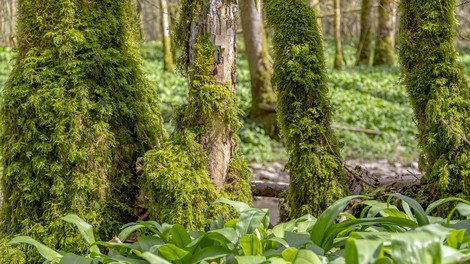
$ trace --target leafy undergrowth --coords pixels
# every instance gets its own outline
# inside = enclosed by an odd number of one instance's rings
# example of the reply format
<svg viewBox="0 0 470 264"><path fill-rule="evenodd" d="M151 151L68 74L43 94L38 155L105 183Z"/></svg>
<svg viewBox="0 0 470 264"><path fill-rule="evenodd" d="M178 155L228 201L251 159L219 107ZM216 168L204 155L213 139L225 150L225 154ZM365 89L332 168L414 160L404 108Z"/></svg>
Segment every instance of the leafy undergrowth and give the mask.
<svg viewBox="0 0 470 264"><path fill-rule="evenodd" d="M220 218L212 221L208 231L188 231L180 225L161 224L151 221L126 224L119 235L111 242L95 242L92 227L75 215L69 215L61 219L77 226L84 239L90 244L89 253L83 256L53 250L29 237L21 236L11 239L10 244L26 243L35 246L41 255L50 263L180 263L234 263L245 264L284 263L384 263L417 264L440 263L470 263L470 220L450 220L454 218L468 218L470 214L470 202L456 198L442 199L430 204L425 211L415 200L400 194L391 194L386 202L370 200L363 196L351 196L339 200L328 208L317 218L309 215L269 228L269 214L267 210L251 208L243 203L222 199L216 201L231 205L239 214L239 218L227 222ZM457 204L446 218L433 217L429 215L439 206L448 203ZM344 209L354 200L363 199L352 206L358 214L343 213ZM136 236L135 242L120 242Z"/></svg>
<svg viewBox="0 0 470 264"><path fill-rule="evenodd" d="M325 47L326 56L329 67L329 78L330 96L335 107L334 122L340 126L370 129L381 131L380 136L341 130L336 130L336 134L343 143L342 155L348 158L359 158L365 160L387 159L393 161L411 161L417 159L418 151L415 137L416 133L412 110L409 104L405 88L401 85L398 67L353 67L355 48L351 45L345 45L345 55L349 68L341 72L331 69L332 60L334 52L334 45L330 45L331 40L327 40ZM244 113L242 120L244 126L239 132L242 150L248 161L267 162L284 159L286 155L281 143L271 139L260 129L248 120L251 97L249 75L247 62L244 52L243 44L240 40L237 64L237 95L239 99L239 107ZM142 44L142 54L144 58L144 68L148 78L153 85L160 99L160 106L165 122L165 126L171 133L173 129L172 116L175 110L183 105L187 97L187 79L182 73L168 73L163 71L161 43L148 42ZM4 82L11 67L12 59L14 54L11 48L0 47L0 86ZM467 51L462 53L458 60L465 65L467 73L470 77L470 56Z"/></svg>

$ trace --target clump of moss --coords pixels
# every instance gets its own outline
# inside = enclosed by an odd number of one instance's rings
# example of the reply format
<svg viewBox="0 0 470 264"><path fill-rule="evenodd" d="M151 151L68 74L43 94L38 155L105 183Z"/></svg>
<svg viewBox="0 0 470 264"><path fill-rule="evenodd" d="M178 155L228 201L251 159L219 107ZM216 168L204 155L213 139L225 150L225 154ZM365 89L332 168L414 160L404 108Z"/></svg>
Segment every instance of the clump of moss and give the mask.
<svg viewBox="0 0 470 264"><path fill-rule="evenodd" d="M117 1L110 0L98 1L43 1L25 0L18 3L18 57L4 89L0 112L2 117L0 143L3 173L1 184L4 199L0 214L0 237L10 237L17 234L29 235L51 247L71 252L82 252L88 247L81 241L77 230L62 223L59 218L69 213L75 213L93 225L105 240L115 233L122 223L134 220L133 208L138 189L135 162L147 150L159 144L164 136L161 119L156 103L156 95L145 79L142 71L138 48L135 11L131 0ZM36 255L26 250L27 262L34 262Z"/></svg>
<svg viewBox="0 0 470 264"><path fill-rule="evenodd" d="M401 1L400 8L402 14L400 23L399 50L404 79L414 111L419 133L418 139L422 152L420 160L420 168L426 172L425 180L433 185L439 197L452 196L458 196L468 198L470 194L470 144L468 138L470 131L470 90L462 66L456 61L457 53L453 45L455 34L455 9L456 1L438 0L427 1L423 0Z"/></svg>
<svg viewBox="0 0 470 264"><path fill-rule="evenodd" d="M288 197L292 217L298 217L306 213L318 215L330 204L345 194L344 176L338 156L339 150L337 141L330 127L332 108L329 100L323 51L323 41L315 17L314 11L303 0L270 0L265 3L268 22L274 29L274 72L273 81L278 94L278 118L281 130L281 135L286 139L289 155L288 168L291 176L290 191Z"/></svg>

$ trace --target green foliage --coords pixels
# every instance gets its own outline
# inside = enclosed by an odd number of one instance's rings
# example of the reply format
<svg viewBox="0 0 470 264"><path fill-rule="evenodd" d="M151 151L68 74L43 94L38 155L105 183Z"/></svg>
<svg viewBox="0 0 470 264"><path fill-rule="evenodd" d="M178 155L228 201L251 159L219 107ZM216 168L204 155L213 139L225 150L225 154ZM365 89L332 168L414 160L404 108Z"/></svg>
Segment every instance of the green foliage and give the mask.
<svg viewBox="0 0 470 264"><path fill-rule="evenodd" d="M286 142L289 154L288 167L291 179L289 196L288 200L294 217L309 213L318 214L336 199L343 196L345 192L343 173L340 162L338 144L330 127L331 123L332 108L328 96L328 91L323 53L323 41L316 23L314 12L304 1L298 0L283 1L277 0L270 0L265 3L268 22L273 28L275 32L273 40L274 50L274 71L273 82L278 94L278 103L277 110L281 133Z"/></svg>
<svg viewBox="0 0 470 264"><path fill-rule="evenodd" d="M250 208L247 204L220 198L216 202L232 206L239 215L238 219L226 222L220 217L211 221L210 229L206 231L190 231L178 224L161 224L151 221L126 224L114 242L95 242L87 240L91 251L81 256L63 252L58 252L28 237L15 237L9 244L28 243L34 245L45 259L53 263L120 263L209 263L235 263L242 264L265 263L410 263L417 264L440 263L467 263L470 259L470 225L468 220L451 220L454 211L458 211L462 217L470 217L470 202L462 199L450 197L436 201L425 210L411 198L398 194L391 194L386 203L357 196L346 197L337 201L325 210L317 220L309 214L269 229L269 214L267 210ZM428 216L432 211L447 203L454 203L454 208L446 219ZM357 212L356 216L342 212L352 199L365 199L355 206ZM88 234L88 227L74 215L69 215L65 219L75 219L82 223L78 227L82 234ZM108 249L108 254L91 250L94 245L99 245ZM131 234L137 234L136 242L125 242ZM392 204L392 197L398 198ZM338 222L339 217L346 219Z"/></svg>
<svg viewBox="0 0 470 264"><path fill-rule="evenodd" d="M99 234L109 236L118 228L115 224L130 221L133 217L134 200L137 194L135 161L147 150L159 144L164 136L161 119L156 103L156 95L144 78L138 48L135 11L131 1L32 1L26 0L19 5L18 24L18 53L2 95L0 144L3 173L1 180L3 200L0 216L0 237L9 237L16 234L28 235L41 240L47 245L79 253L85 251L85 243L72 239L78 232L56 219L67 213L76 213L99 230ZM30 263L35 261L29 249L24 249ZM59 234L69 234L61 238Z"/></svg>
<svg viewBox="0 0 470 264"><path fill-rule="evenodd" d="M400 58L406 86L413 106L419 134L418 139L422 152L420 162L420 168L426 172L426 179L433 184L440 195L456 195L467 198L470 194L470 145L467 136L470 130L470 90L462 67L457 61L457 53L454 47L455 26L456 22L454 11L456 1L435 0L431 1L414 0L401 2L400 8L402 13L400 27Z"/></svg>

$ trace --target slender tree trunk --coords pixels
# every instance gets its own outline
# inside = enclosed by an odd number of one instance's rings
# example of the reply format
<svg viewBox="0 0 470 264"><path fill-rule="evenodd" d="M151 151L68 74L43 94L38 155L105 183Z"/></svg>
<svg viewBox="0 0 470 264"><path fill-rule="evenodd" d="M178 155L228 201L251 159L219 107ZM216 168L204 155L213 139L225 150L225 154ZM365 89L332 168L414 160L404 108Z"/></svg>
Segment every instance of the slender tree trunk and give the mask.
<svg viewBox="0 0 470 264"><path fill-rule="evenodd" d="M320 16L321 8L320 4L320 0L309 0L309 3L310 5L315 11L317 19L316 19L320 29L322 28L322 21Z"/></svg>
<svg viewBox="0 0 470 264"><path fill-rule="evenodd" d="M390 66L394 64L395 56L393 41L394 36L393 17L393 0L379 0L379 5L378 26L377 30L375 47L373 65L375 66L386 65Z"/></svg>
<svg viewBox="0 0 470 264"><path fill-rule="evenodd" d="M401 13L399 36L400 58L404 80L413 107L419 133L418 138L422 153L420 161L420 168L426 172L425 181L431 184L435 189L432 193L439 197L455 196L467 199L470 195L470 141L469 137L470 125L470 89L462 66L457 61L457 53L454 46L456 19L455 21L455 7L458 1L452 0L434 0L430 1L414 0L401 1L400 7Z"/></svg>
<svg viewBox="0 0 470 264"><path fill-rule="evenodd" d="M273 79L278 95L278 115L279 125L289 153L289 159L286 167L289 171L290 177L290 189L288 197L292 217L298 217L308 213L318 215L329 205L337 199L344 196L346 188L339 153L338 143L331 128L331 104L329 99L325 65L322 35L316 21L315 13L304 0L267 0L265 5L268 22L274 29L273 43L274 47L274 72Z"/></svg>
<svg viewBox="0 0 470 264"><path fill-rule="evenodd" d="M173 61L173 55L171 46L170 23L169 8L168 10L167 0L160 0L161 14L162 37L163 49L164 57L164 70L170 72L174 72L175 67Z"/></svg>
<svg viewBox="0 0 470 264"><path fill-rule="evenodd" d="M245 46L250 72L252 99L251 118L260 123L268 134L275 136L277 130L276 119L276 115L272 111L268 111L263 105L271 105L275 106L276 102L276 97L273 91L271 83L272 68L269 56L265 31L261 15L260 0L258 8L255 4L254 0L240 0L241 21L242 23Z"/></svg>
<svg viewBox="0 0 470 264"><path fill-rule="evenodd" d="M344 61L342 45L341 34L341 13L340 0L333 0L334 2L334 12L335 14L334 19L334 23L335 45L335 51L334 68L337 70L343 70L344 68Z"/></svg>
<svg viewBox="0 0 470 264"><path fill-rule="evenodd" d="M371 56L372 34L372 29L373 25L372 20L372 10L373 0L362 0L361 15L360 27L361 26L360 36L357 53L356 55L357 59L356 61L356 65L369 65Z"/></svg>

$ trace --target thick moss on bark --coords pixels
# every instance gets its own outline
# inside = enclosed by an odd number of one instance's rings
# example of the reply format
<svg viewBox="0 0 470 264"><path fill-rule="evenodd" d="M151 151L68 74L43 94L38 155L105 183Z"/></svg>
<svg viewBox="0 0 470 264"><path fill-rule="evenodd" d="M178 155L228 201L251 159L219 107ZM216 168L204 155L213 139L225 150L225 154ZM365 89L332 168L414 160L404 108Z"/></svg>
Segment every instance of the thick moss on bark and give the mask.
<svg viewBox="0 0 470 264"><path fill-rule="evenodd" d="M323 41L316 23L314 12L303 0L267 0L265 4L268 22L274 29L274 72L273 81L278 93L278 112L281 134L285 138L289 153L288 167L291 176L290 191L288 199L293 218L308 213L318 215L331 203L345 194L344 176L338 156L339 150L337 141L330 127L332 108L329 100L323 51Z"/></svg>
<svg viewBox="0 0 470 264"><path fill-rule="evenodd" d="M218 205L214 207L212 203L219 197L224 197L250 203L252 199L249 181L250 174L247 166L238 153L236 133L240 126L239 118L240 112L237 106L237 99L232 89L235 86L231 83L221 83L216 80L215 66L216 62L215 55L220 52L211 40L202 18L205 8L209 5L206 1L183 1L181 20L177 27L176 40L177 46L185 51L181 65L189 77L189 96L187 104L178 111L175 120L177 129L173 140L165 145L162 149L147 152L143 160L142 186L147 196L151 218L156 220L182 224L189 228L201 229L207 226L207 219L219 214L227 218L233 216L232 211L227 207ZM219 156L225 156L225 149L217 149L220 137L230 144L229 160L222 185L219 189L211 173L211 151ZM189 33L196 28L200 29L195 36ZM230 36L219 36L223 38Z"/></svg>
<svg viewBox="0 0 470 264"><path fill-rule="evenodd" d="M419 132L418 136L419 144L422 150L420 166L426 173L425 179L436 187L438 197L451 196L459 196L465 198L470 197L470 144L469 140L470 126L470 89L463 73L462 66L456 61L457 53L453 45L456 21L454 12L456 1L452 0L410 0L401 2L400 8L402 14L400 24L400 57L404 79L413 107Z"/></svg>
<svg viewBox="0 0 470 264"><path fill-rule="evenodd" d="M147 150L157 145L164 135L160 116L156 103L156 96L144 77L139 56L134 6L131 0L118 1L110 0L99 1L71 0L23 0L19 2L18 29L18 57L4 90L1 106L1 138L0 142L3 172L1 183L4 200L1 212L0 237L20 234L29 235L54 248L72 252L79 252L86 249L75 227L62 223L59 218L69 213L76 213L99 230L103 240L109 238L123 223L134 220L133 207L138 188L135 167L136 160ZM29 255L28 262L34 262Z"/></svg>

